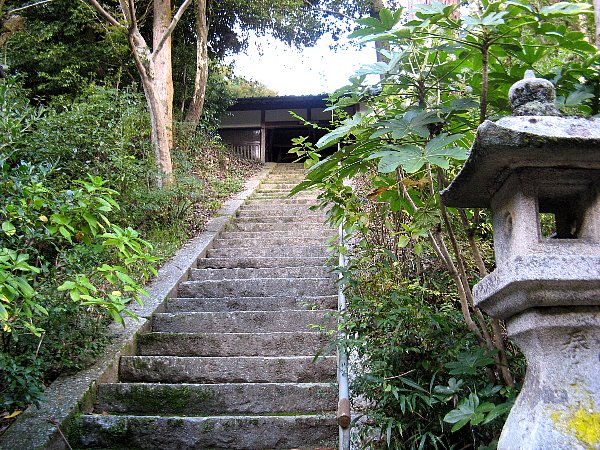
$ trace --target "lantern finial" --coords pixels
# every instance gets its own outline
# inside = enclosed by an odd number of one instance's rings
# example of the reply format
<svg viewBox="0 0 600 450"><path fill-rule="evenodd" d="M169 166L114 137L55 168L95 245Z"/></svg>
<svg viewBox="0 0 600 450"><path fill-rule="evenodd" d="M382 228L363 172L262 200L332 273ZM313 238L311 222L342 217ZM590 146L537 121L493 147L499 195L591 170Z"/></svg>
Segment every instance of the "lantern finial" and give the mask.
<svg viewBox="0 0 600 450"><path fill-rule="evenodd" d="M549 81L543 78L537 78L532 70L526 70L524 79L513 84L509 91L509 101L513 110L513 116L558 116L560 113L554 104L556 97L554 85Z"/></svg>

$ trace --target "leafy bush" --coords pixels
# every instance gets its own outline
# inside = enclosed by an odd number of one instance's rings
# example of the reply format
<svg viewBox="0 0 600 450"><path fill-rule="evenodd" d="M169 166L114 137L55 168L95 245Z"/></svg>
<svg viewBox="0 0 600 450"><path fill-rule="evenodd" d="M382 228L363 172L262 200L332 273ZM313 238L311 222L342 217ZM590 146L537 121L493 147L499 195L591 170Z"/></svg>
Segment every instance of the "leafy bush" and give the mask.
<svg viewBox="0 0 600 450"><path fill-rule="evenodd" d="M99 176L88 176L86 181L71 181L65 188L66 181L54 176L57 168L48 163L32 164L24 161L47 123L44 111L29 106L14 80L8 80L0 86L0 96L3 104L0 165L0 226L0 334L2 338L2 358L5 363L0 370L0 394L3 400L2 409L21 408L40 399L42 382L63 369L81 367L90 354L96 354L105 338L99 331L107 326L107 315L121 322L127 303L145 293L141 284L155 271L153 265L157 258L150 255L151 245L142 239L135 229L118 227L112 220L119 207L115 199L118 194Z"/></svg>
<svg viewBox="0 0 600 450"><path fill-rule="evenodd" d="M338 343L356 356L354 394L367 400L362 436L368 448L491 448L523 377L523 357L507 340L502 322L486 316L473 303L472 286L493 267L490 219L485 211L447 208L438 196L457 172L459 163L465 159L478 125L487 119L510 114L507 92L528 68L557 84L559 106L569 113L598 114L598 99L592 88L598 81L599 54L583 33L567 27L578 15L591 13L590 4L562 2L540 7L524 1L485 1L451 5L436 3L415 6L409 19L403 10L382 10L379 16L359 20L361 27L353 33L359 43L380 42L383 60L360 69L347 86L332 94L330 110L340 115L337 124L314 147L299 138L295 153L307 158L308 176L296 190L320 188L321 207L326 208L332 224L341 225L351 237L351 267L342 270L350 304L341 327L349 338ZM345 116L344 107L361 102L364 107L352 117Z"/></svg>

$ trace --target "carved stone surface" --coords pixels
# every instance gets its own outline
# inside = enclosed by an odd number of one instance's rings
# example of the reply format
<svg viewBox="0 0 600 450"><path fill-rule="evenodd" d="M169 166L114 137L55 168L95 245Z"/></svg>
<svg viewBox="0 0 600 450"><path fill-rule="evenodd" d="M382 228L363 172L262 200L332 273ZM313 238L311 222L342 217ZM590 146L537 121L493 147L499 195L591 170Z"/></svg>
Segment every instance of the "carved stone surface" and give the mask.
<svg viewBox="0 0 600 450"><path fill-rule="evenodd" d="M527 359L527 374L523 388L503 429L498 449L587 450L600 448L600 345L600 308L542 308L530 310L507 321L508 333L524 352Z"/></svg>

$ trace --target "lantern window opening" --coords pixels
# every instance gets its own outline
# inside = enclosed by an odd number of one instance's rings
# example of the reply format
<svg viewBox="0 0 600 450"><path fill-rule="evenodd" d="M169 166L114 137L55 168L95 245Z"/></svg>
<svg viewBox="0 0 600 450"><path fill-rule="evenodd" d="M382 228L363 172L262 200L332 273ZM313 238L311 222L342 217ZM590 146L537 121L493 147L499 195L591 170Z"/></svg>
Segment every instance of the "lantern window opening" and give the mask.
<svg viewBox="0 0 600 450"><path fill-rule="evenodd" d="M550 198L538 197L538 219L539 235L543 240L556 239L564 240L579 239L581 236L581 232L584 214L586 209L585 204L585 195L581 192L574 192L569 195L558 198Z"/></svg>

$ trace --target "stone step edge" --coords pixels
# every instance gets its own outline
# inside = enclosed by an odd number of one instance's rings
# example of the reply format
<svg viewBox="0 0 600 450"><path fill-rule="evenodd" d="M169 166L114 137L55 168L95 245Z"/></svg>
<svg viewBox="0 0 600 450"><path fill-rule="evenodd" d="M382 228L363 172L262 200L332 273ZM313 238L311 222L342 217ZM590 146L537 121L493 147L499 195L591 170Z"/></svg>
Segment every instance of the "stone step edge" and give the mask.
<svg viewBox="0 0 600 450"><path fill-rule="evenodd" d="M101 385L94 409L95 413L119 415L149 415L195 417L239 415L315 414L325 411L331 412L335 410L337 387L335 383L250 383L155 383L107 383ZM305 396L313 394L309 399Z"/></svg>
<svg viewBox="0 0 600 450"><path fill-rule="evenodd" d="M144 299L144 306L131 308L140 320L124 317L126 328L113 322L110 326L113 339L101 357L93 366L74 375L60 377L45 390L46 400L37 408L29 408L19 415L16 421L4 432L0 441L0 450L10 450L18 448L60 448L64 443L64 439L58 429L66 430L72 424L77 413L83 409L89 409L90 400L95 394L95 388L100 378L104 381L116 380L120 356L127 355L135 351L135 341L137 333L149 330L149 318L153 312L161 307L166 298L174 296L179 282L186 279L190 268L195 267L199 259L203 257L211 246L214 239L227 229L227 225L234 220L238 210L252 195L258 188L260 184L276 167L276 163L267 163L261 171L246 182L242 190L224 203L222 207L206 225L206 231L187 243L160 269L157 277L146 289L150 295ZM53 417L53 423L48 422L48 417Z"/></svg>

